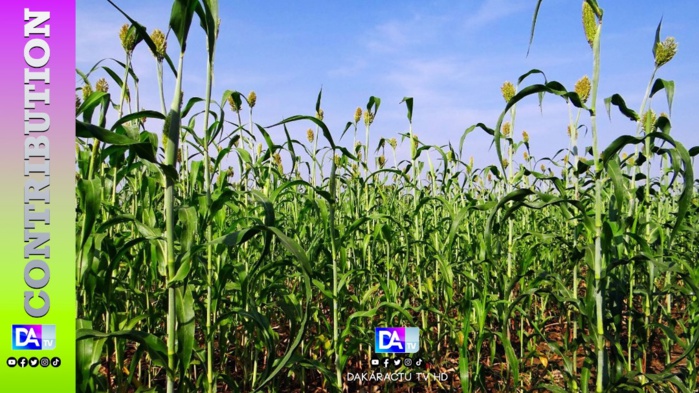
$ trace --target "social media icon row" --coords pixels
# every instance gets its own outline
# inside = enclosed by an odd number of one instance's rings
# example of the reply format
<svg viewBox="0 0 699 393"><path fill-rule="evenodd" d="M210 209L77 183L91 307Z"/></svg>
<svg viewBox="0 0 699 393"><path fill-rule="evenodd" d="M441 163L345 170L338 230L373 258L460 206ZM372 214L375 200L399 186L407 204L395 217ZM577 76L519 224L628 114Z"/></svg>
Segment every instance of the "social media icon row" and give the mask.
<svg viewBox="0 0 699 393"><path fill-rule="evenodd" d="M424 359L420 358L421 357L415 359L407 357L405 358L392 358L394 359L386 358L379 359L381 358L373 357L370 362L371 366L376 367L381 366L385 368L391 367L397 368L402 365L406 367L424 367L425 363Z"/></svg>
<svg viewBox="0 0 699 393"><path fill-rule="evenodd" d="M58 357L54 357L51 359L44 357L40 358L34 357L29 358L23 357L18 358L10 357L7 360L7 366L13 368L17 366L24 368L29 366L33 368L39 366L46 368L50 366L57 367L61 366L61 359Z"/></svg>

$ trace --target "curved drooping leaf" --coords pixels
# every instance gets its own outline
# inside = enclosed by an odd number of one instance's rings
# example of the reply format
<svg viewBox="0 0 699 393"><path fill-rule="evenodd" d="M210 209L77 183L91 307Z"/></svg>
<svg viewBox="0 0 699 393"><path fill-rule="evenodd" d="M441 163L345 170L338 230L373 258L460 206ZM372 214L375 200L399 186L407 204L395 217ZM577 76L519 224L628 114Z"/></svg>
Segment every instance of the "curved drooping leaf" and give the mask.
<svg viewBox="0 0 699 393"><path fill-rule="evenodd" d="M154 149L152 144L148 142L143 142L108 130L102 127L76 120L76 136L86 138L94 138L102 142L118 146L127 146L131 149L141 158L150 162L157 163Z"/></svg>
<svg viewBox="0 0 699 393"><path fill-rule="evenodd" d="M96 338L100 339L104 338L108 339L110 338L125 339L137 342L145 347L152 359L154 363L163 368L169 375L173 376L173 370L168 368L167 355L167 347L165 343L153 334L137 330L123 330L110 333L106 333L89 329L78 329L76 333L76 340L78 341Z"/></svg>
<svg viewBox="0 0 699 393"><path fill-rule="evenodd" d="M674 81L657 78L653 84L649 97L653 97L656 93L664 89L666 93L666 97L668 105L668 109L670 116L672 113L672 105L674 96L675 86Z"/></svg>
<svg viewBox="0 0 699 393"><path fill-rule="evenodd" d="M171 12L169 26L175 34L181 47L181 53L185 53L186 49L187 39L192 21L196 8L199 4L199 0L174 0Z"/></svg>
<svg viewBox="0 0 699 393"><path fill-rule="evenodd" d="M617 138L601 153L602 163L606 166L610 160L618 154L625 146L646 143L650 143L656 138L664 141L672 145L682 161L682 175L684 179L682 191L678 200L678 208L670 239L668 243L668 247L680 229L689 208L694 190L692 185L694 180L693 171L693 167L689 153L682 144L676 141L667 134L660 132L653 132L641 137L637 137L626 135ZM680 170L679 163L675 162L674 164L676 175Z"/></svg>
<svg viewBox="0 0 699 393"><path fill-rule="evenodd" d="M625 101L619 94L615 94L610 97L605 98L604 102L608 115L611 121L611 106L612 104L618 107L621 113L623 114L632 121L639 121L639 115L634 111L627 107Z"/></svg>
<svg viewBox="0 0 699 393"><path fill-rule="evenodd" d="M147 32L146 28L134 20L127 14L123 11L111 0L106 0L114 7L131 22L131 23L140 33L141 38L146 42L152 53L156 53L157 49L155 44L150 37ZM177 70L169 56L165 53L165 59L170 67L176 78L177 76Z"/></svg>

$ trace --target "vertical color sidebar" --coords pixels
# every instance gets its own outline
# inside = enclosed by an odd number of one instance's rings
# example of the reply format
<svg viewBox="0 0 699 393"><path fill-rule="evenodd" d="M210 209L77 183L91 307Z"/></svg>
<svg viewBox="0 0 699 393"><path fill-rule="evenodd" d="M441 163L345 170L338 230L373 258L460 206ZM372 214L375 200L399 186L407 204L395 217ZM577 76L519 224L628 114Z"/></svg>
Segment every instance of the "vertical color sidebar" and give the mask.
<svg viewBox="0 0 699 393"><path fill-rule="evenodd" d="M75 393L75 320L75 112L75 1L24 0L5 2L0 25L0 81L2 132L0 147L0 206L1 212L0 241L0 392L30 392Z"/></svg>

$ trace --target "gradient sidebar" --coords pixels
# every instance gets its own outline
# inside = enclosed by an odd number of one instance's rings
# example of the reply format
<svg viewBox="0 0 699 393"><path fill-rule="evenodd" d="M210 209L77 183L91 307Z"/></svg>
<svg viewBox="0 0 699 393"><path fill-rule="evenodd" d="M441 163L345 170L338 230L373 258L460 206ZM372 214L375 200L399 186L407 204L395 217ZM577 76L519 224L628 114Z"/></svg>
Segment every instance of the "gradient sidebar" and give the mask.
<svg viewBox="0 0 699 393"><path fill-rule="evenodd" d="M1 212L0 244L0 391L21 393L46 392L59 393L76 391L75 372L76 341L75 242L75 1L24 0L6 2L0 18L0 46L2 57L0 64L0 107L2 122L2 142L0 146L0 205Z"/></svg>

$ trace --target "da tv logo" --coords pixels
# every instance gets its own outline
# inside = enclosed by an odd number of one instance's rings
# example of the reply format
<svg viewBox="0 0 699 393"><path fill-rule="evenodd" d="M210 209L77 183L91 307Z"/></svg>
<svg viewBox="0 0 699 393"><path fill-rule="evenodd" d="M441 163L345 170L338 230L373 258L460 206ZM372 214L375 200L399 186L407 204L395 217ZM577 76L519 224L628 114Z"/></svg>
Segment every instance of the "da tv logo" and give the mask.
<svg viewBox="0 0 699 393"><path fill-rule="evenodd" d="M375 353L416 353L419 349L419 328L413 327L394 327L378 328L375 328Z"/></svg>
<svg viewBox="0 0 699 393"><path fill-rule="evenodd" d="M13 350L53 350L56 346L56 325L12 325L12 346Z"/></svg>

